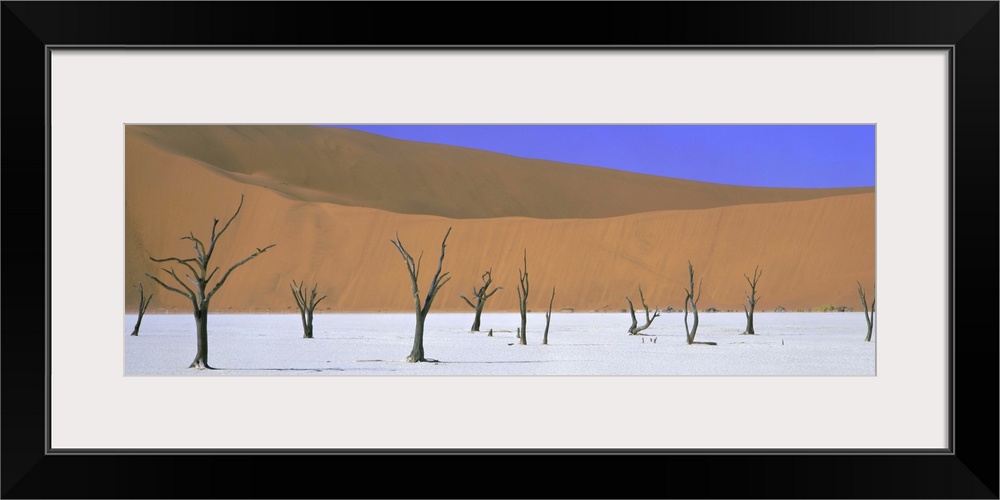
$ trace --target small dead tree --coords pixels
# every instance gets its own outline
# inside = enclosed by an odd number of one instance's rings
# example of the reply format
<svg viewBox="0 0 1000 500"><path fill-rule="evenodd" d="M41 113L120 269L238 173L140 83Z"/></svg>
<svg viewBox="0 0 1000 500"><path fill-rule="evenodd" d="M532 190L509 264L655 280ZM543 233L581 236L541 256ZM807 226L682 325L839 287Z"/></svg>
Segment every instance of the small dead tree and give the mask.
<svg viewBox="0 0 1000 500"><path fill-rule="evenodd" d="M689 288L685 288L686 295L685 302L684 320L686 332L686 340L688 345L695 344L716 345L716 342L696 342L694 341L699 322L697 307L697 303L700 299L702 288L703 277L699 282L697 290L697 296L695 294L693 267L689 260ZM693 322L689 327L688 318L689 305L693 315Z"/></svg>
<svg viewBox="0 0 1000 500"><path fill-rule="evenodd" d="M305 286L304 281L297 284L293 279L290 287L300 313L304 332L303 338L309 339L313 339L313 321L314 311L319 302L328 297L325 295L317 299L317 288L318 284L314 284L313 288L307 297L305 290Z"/></svg>
<svg viewBox="0 0 1000 500"><path fill-rule="evenodd" d="M447 240L451 230L449 226L441 245L441 254L437 271L431 281L426 297L421 303L418 281L422 251L416 262L405 249L399 239L398 231L395 238L392 242L401 254L406 265L411 281L416 317L414 341L412 349L406 361L411 363L422 362L435 362L425 358L423 344L424 323L433 301L440 289L450 280L449 273L441 273Z"/></svg>
<svg viewBox="0 0 1000 500"><path fill-rule="evenodd" d="M217 242L240 212L244 200L243 195L236 211L221 229L217 231L219 219L214 219L208 246L191 233L180 239L192 241L196 257L184 259L173 257L160 259L149 257L153 261L158 263L167 262L174 262L187 268L191 274L185 274L186 282L179 277L173 268L163 270L176 281L180 288L168 285L156 277L147 273L147 276L166 289L186 297L191 302L196 323L197 351L194 359L189 368L212 369L208 362L208 339L207 320L210 301L221 288L234 270L276 245L272 244L262 248L257 248L253 254L234 264L226 271L215 285L209 289L209 283L220 268L216 266L212 271L208 272Z"/></svg>
<svg viewBox="0 0 1000 500"><path fill-rule="evenodd" d="M547 339L549 330L552 307L552 304L554 299L555 291L555 287L553 287L552 294L550 301L549 307L546 314L546 324L543 337L542 345L547 345Z"/></svg>
<svg viewBox="0 0 1000 500"><path fill-rule="evenodd" d="M475 332L480 331L481 315L482 311L487 300L497 291L504 288L498 287L487 293L489 287L493 280L490 268L482 276L483 285L477 289L473 286L473 296L476 300L475 305L461 293L460 296L467 304L475 310L475 317L470 331Z"/></svg>
<svg viewBox="0 0 1000 500"><path fill-rule="evenodd" d="M648 328L656 317L660 317L660 310L657 308L651 317L650 315L650 311L644 299L643 293L640 285L639 291L641 302L644 308L646 321L645 325L639 327L633 304L628 296L625 297L628 302L632 321L632 326L628 329L629 335L646 335L639 333Z"/></svg>
<svg viewBox="0 0 1000 500"><path fill-rule="evenodd" d="M519 299L519 303L521 323L519 331L519 345L526 345L526 311L527 313L526 302L528 297L529 287L528 274L526 264L526 248L524 251L524 269L519 269L519 280L520 284L517 290Z"/></svg>
<svg viewBox="0 0 1000 500"><path fill-rule="evenodd" d="M133 330L130 336L138 336L141 323L144 314L149 304L153 297L153 293L147 297L145 296L142 283L139 283L136 287L139 293L139 300L138 317Z"/></svg>
<svg viewBox="0 0 1000 500"><path fill-rule="evenodd" d="M865 317L867 324L867 333L865 338L865 342L870 342L873 328L873 318L875 306L875 298L873 298L869 305L866 299L866 294L864 289L859 280L857 283L858 293L864 308Z"/></svg>
<svg viewBox="0 0 1000 500"><path fill-rule="evenodd" d="M747 320L747 324L745 330L740 334L747 335L754 335L753 316L754 310L759 298L756 294L756 288L759 278L763 273L757 269L760 266L755 266L754 274L752 279L744 273L744 276L750 287L750 294L744 293L747 301L743 306Z"/></svg>

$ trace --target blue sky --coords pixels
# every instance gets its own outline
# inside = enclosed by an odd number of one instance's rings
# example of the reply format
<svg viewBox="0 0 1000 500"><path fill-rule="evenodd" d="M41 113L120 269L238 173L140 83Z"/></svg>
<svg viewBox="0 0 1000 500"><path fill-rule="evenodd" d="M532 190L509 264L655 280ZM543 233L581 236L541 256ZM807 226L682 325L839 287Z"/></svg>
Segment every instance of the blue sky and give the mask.
<svg viewBox="0 0 1000 500"><path fill-rule="evenodd" d="M497 152L515 156L595 166L655 175L726 184L769 187L867 187L875 185L875 125L330 125L364 131L400 139L460 146Z"/></svg>

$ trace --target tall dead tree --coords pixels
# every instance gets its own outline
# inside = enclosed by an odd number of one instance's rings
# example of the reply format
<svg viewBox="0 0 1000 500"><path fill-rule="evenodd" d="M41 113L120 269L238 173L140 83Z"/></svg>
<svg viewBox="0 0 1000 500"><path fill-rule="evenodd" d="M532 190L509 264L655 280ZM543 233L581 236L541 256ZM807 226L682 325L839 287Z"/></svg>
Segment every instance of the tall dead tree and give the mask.
<svg viewBox="0 0 1000 500"><path fill-rule="evenodd" d="M139 293L139 300L138 317L133 330L130 336L138 336L141 323L145 312L149 304L153 297L153 293L147 297L145 296L142 283L139 283L136 287Z"/></svg>
<svg viewBox="0 0 1000 500"><path fill-rule="evenodd" d="M553 287L552 294L550 301L549 307L546 314L546 324L544 332L542 344L547 346L547 339L549 330L551 314L552 306L554 299L555 291L555 287Z"/></svg>
<svg viewBox="0 0 1000 500"><path fill-rule="evenodd" d="M628 296L625 297L628 302L632 321L632 326L628 329L629 335L645 335L640 333L640 332L648 328L656 317L660 317L660 310L657 308L651 317L650 315L650 311L644 299L643 293L640 285L639 291L641 302L644 308L646 321L645 325L639 327L632 301Z"/></svg>
<svg viewBox="0 0 1000 500"><path fill-rule="evenodd" d="M857 284L859 296L863 305L865 317L867 324L867 333L865 338L865 342L870 342L873 328L873 318L875 306L875 298L872 299L870 306L866 299L866 294L864 288L858 280Z"/></svg>
<svg viewBox="0 0 1000 500"><path fill-rule="evenodd" d="M689 288L685 288L686 295L685 302L684 320L686 332L686 340L688 345L696 344L716 345L716 342L695 342L695 337L699 322L697 307L697 303L700 299L702 288L703 277L699 282L697 290L697 296L695 294L693 267L689 260ZM693 315L693 322L689 327L688 318L689 305Z"/></svg>
<svg viewBox="0 0 1000 500"><path fill-rule="evenodd" d="M524 268L519 270L519 280L520 284L517 290L519 299L519 303L521 322L519 333L519 345L526 345L526 311L527 313L526 302L528 297L529 285L526 263L526 248L524 251Z"/></svg>
<svg viewBox="0 0 1000 500"><path fill-rule="evenodd" d="M425 299L421 302L418 281L422 251L416 262L405 249L399 239L398 231L395 238L392 242L401 254L406 265L411 281L416 317L414 341L411 352L405 361L412 363L434 361L425 358L423 344L424 323L433 301L442 286L450 280L449 273L441 274L446 245L446 241L451 230L449 226L441 245L441 254L437 271L431 281Z"/></svg>
<svg viewBox="0 0 1000 500"><path fill-rule="evenodd" d="M758 269L759 266L755 266L754 274L752 279L744 273L744 276L750 287L750 293L744 293L747 301L743 306L747 320L747 324L745 330L740 334L749 335L754 335L753 316L754 310L759 298L756 294L756 287L759 279L762 274Z"/></svg>
<svg viewBox="0 0 1000 500"><path fill-rule="evenodd" d="M297 306L300 312L304 333L303 338L309 339L313 339L313 321L314 311L319 302L328 297L325 295L317 299L317 288L318 284L314 284L314 286L310 293L306 296L304 281L296 284L295 280L292 280L290 287Z"/></svg>
<svg viewBox="0 0 1000 500"><path fill-rule="evenodd" d="M220 289L234 270L276 245L272 244L262 248L257 248L253 254L234 264L226 271L214 286L208 285L220 267L216 267L210 272L208 271L217 243L241 210L244 198L241 194L240 203L236 211L221 229L217 231L219 219L214 219L208 246L191 233L180 239L192 241L195 257L183 259L176 257L171 257L160 259L149 257L156 263L174 262L187 268L191 274L185 273L186 282L179 277L173 267L161 269L176 281L180 288L168 285L156 277L147 273L147 276L166 289L181 295L191 301L196 324L197 349L195 357L189 368L212 369L208 362L208 336L207 323L210 301Z"/></svg>
<svg viewBox="0 0 1000 500"><path fill-rule="evenodd" d="M504 288L498 287L487 293L489 287L493 280L490 268L482 276L483 285L479 288L473 287L473 296L476 300L475 305L467 298L460 293L460 297L464 299L467 304L475 310L475 317L470 331L475 332L480 331L481 315L482 311L487 300L497 291Z"/></svg>

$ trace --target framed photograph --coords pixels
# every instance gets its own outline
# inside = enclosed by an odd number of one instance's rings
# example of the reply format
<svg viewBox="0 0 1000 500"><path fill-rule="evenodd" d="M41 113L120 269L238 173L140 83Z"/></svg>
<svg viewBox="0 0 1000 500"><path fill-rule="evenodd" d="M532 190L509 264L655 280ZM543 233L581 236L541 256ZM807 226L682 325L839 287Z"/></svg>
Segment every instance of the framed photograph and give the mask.
<svg viewBox="0 0 1000 500"><path fill-rule="evenodd" d="M995 197L997 162L997 3L657 4L683 18L711 15L719 24L696 33L681 25L648 44L612 47L586 38L572 45L407 45L366 38L308 40L263 29L275 18L315 19L322 4L80 4L12 2L3 11L7 103L41 91L45 106L4 108L5 167L21 161L45 193L45 248L45 326L17 325L33 335L4 335L4 453L25 458L4 463L3 496L87 496L71 482L42 482L74 461L122 458L133 471L159 456L188 469L245 460L384 460L397 465L418 455L550 455L632 456L678 474L745 463L758 470L789 466L803 483L762 475L681 494L717 497L997 497L996 441L973 423L997 408L956 381L983 380L976 393L994 394L996 359L976 361L979 352L995 352L996 337L961 343L962 317L955 314L958 279L958 221L990 214L975 201ZM655 171L614 172L595 158L628 145L651 156L683 156L691 174L668 186L678 163L650 161ZM237 473L218 473L226 496L298 496L300 486L242 484ZM158 472L145 470L144 481L128 481L126 496L199 496L179 484L156 491ZM175 27L234 15L245 21L212 39ZM510 142L554 144L564 157L482 145L491 134ZM83 28L93 16L131 20L94 35ZM14 374L36 377L44 391L11 390ZM336 4L337 16L369 15L375 4ZM712 155L716 165L747 161L714 177L695 159ZM778 290L760 287L760 296L778 300L753 318L758 289L771 275ZM762 24L734 40L727 33L752 13ZM585 490L623 496L611 478ZM498 486L489 496L525 496L516 485ZM670 477L662 476L636 490L662 492ZM491 286L503 289L479 318ZM31 367L11 353L47 361ZM19 295L7 308L32 309ZM605 15L585 5L580 15ZM460 170L459 162L490 166Z"/></svg>

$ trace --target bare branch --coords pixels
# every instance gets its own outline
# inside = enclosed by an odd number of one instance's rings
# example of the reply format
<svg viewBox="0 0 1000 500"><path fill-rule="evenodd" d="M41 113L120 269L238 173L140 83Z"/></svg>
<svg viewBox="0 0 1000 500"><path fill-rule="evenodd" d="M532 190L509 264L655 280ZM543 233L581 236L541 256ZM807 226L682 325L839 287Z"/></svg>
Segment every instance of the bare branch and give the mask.
<svg viewBox="0 0 1000 500"><path fill-rule="evenodd" d="M652 320L659 316L660 312L658 307L650 319L649 309L650 310L645 300L640 285L639 290L641 301L645 311L645 315L647 324L646 327L647 327L651 324Z"/></svg>
<svg viewBox="0 0 1000 500"><path fill-rule="evenodd" d="M312 303L312 308L315 309L315 308L320 302L326 298L327 298L327 295L324 295Z"/></svg>
<svg viewBox="0 0 1000 500"><path fill-rule="evenodd" d="M398 232L396 232L396 239L390 241L394 244L401 254L407 266L407 268L412 280L415 282L417 277L416 272L417 269L416 264L409 253L405 249L399 239ZM417 291L415 286L414 291Z"/></svg>
<svg viewBox="0 0 1000 500"><path fill-rule="evenodd" d="M179 289L170 286L166 284L156 277L150 274L146 273L146 275L160 285L168 290L172 291L183 296L187 298L193 302L196 300L194 296Z"/></svg>
<svg viewBox="0 0 1000 500"><path fill-rule="evenodd" d="M632 321L632 326L628 329L629 333L633 333L638 326L637 318L636 317L634 307L632 302L628 296L625 296L626 299L629 305L629 309Z"/></svg>
<svg viewBox="0 0 1000 500"><path fill-rule="evenodd" d="M296 284L295 280L292 280L290 287L297 305L300 310L304 308L305 306L304 302L301 296L301 287Z"/></svg>
<svg viewBox="0 0 1000 500"><path fill-rule="evenodd" d="M184 282L180 279L172 268L170 269L160 268L165 272L174 278L176 282L180 284L185 290L193 296L195 296L195 292L189 288L187 286Z"/></svg>
<svg viewBox="0 0 1000 500"><path fill-rule="evenodd" d="M416 311L422 311L422 306L420 302L419 290L416 272L416 265L410 254L404 248L399 238L397 230L395 236L395 240L391 240L391 241L400 253L406 265L411 281L411 290L413 295L415 308Z"/></svg>
<svg viewBox="0 0 1000 500"><path fill-rule="evenodd" d="M460 296L471 308L475 309L476 307L476 305L472 304L472 302L462 294L460 294Z"/></svg>
<svg viewBox="0 0 1000 500"><path fill-rule="evenodd" d="M628 330L631 335L636 335L640 332L650 327L653 321L656 318L660 316L660 310L657 308L651 317L650 314L650 310L644 298L644 295L639 285L639 292L642 305L644 309L645 319L645 325L639 327L632 301L626 296L626 299L629 303L630 314L632 318L632 325Z"/></svg>
<svg viewBox="0 0 1000 500"><path fill-rule="evenodd" d="M238 215L242 207L245 195L241 194L241 199L238 207L233 215L217 234L215 230L219 220L215 219L213 224L211 240L209 249L205 256L204 262L207 264L213 253L216 243L221 237L223 233L227 230L232 222ZM256 255L263 252L259 249Z"/></svg>
<svg viewBox="0 0 1000 500"><path fill-rule="evenodd" d="M217 266L207 278L205 278L205 282L206 284L211 281L215 274L219 269Z"/></svg>
<svg viewBox="0 0 1000 500"><path fill-rule="evenodd" d="M440 277L444 279L439 283L436 285L434 294L436 295L437 293L451 278L449 275L449 273L445 273Z"/></svg>
<svg viewBox="0 0 1000 500"><path fill-rule="evenodd" d="M258 248L256 252L238 262L229 268L212 290L207 296L206 299L211 299L227 280L232 271L246 263L259 255L276 246L274 243L261 249ZM241 198L241 206L242 204L242 196Z"/></svg>
<svg viewBox="0 0 1000 500"><path fill-rule="evenodd" d="M525 296L527 296L529 291L529 285L527 268L526 261L526 248L524 251L524 270L519 269L519 280Z"/></svg>
<svg viewBox="0 0 1000 500"><path fill-rule="evenodd" d="M423 305L423 314L427 313L438 291L450 280L449 273L442 274L443 261L445 256L446 244L447 239L452 229L453 228L449 227L442 241L441 248L441 253L437 270L433 278ZM442 277L445 280L441 281Z"/></svg>
<svg viewBox="0 0 1000 500"><path fill-rule="evenodd" d="M175 257L171 257L162 259L157 259L151 256L150 255L150 259L154 262L160 263L165 262L176 262L186 266L190 270L192 274L199 275L198 271L188 263L193 262L199 263L200 268L200 262L195 259L180 259Z"/></svg>
<svg viewBox="0 0 1000 500"><path fill-rule="evenodd" d="M143 285L140 281L136 287L139 292L140 297L139 304L139 315L141 316L145 311L152 299L154 294L150 294L149 296L145 296Z"/></svg>
<svg viewBox="0 0 1000 500"><path fill-rule="evenodd" d="M189 232L189 236L183 237L182 236L181 240L190 240L194 242L194 247L195 251L198 256L199 262L205 262L205 248L203 243L197 238L193 234L193 232Z"/></svg>
<svg viewBox="0 0 1000 500"><path fill-rule="evenodd" d="M503 289L503 287L498 287L494 289L489 293L484 296L484 300L487 299L492 296L492 295L498 291Z"/></svg>
<svg viewBox="0 0 1000 500"><path fill-rule="evenodd" d="M415 277L419 278L420 268L421 268L422 258L424 252L422 249L420 253L416 262L415 274L414 272Z"/></svg>

